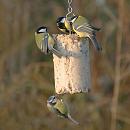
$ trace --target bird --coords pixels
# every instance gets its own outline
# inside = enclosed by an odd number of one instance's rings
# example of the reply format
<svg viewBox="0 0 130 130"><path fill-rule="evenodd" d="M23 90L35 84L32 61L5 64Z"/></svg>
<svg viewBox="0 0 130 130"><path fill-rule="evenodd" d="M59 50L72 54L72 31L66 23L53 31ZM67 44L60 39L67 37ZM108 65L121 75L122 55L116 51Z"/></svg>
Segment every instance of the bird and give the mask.
<svg viewBox="0 0 130 130"><path fill-rule="evenodd" d="M66 105L63 101L62 99L58 99L57 97L53 95L54 96L50 96L47 101L47 106L49 110L50 111L63 118L65 118L71 120L74 124L78 125L80 123L76 121L72 118Z"/></svg>
<svg viewBox="0 0 130 130"><path fill-rule="evenodd" d="M40 26L40 28L39 26L35 32L35 39L37 46L44 54L48 54L50 52L54 53L54 54L60 58L62 57L62 54L58 50L54 48L55 42L51 35L48 33L48 31L47 27L43 26Z"/></svg>
<svg viewBox="0 0 130 130"><path fill-rule="evenodd" d="M67 22L66 22L66 17L65 16L58 17L58 19L56 20L56 23L59 30L62 31L63 33L69 34L70 32L71 34L75 34L75 32L72 30L69 29L70 26L69 26L69 23L67 24ZM66 26L69 28L67 29ZM66 23L66 26L65 26ZM68 25L68 26L67 26ZM68 26L69 26L69 27Z"/></svg>
<svg viewBox="0 0 130 130"><path fill-rule="evenodd" d="M100 45L96 39L96 32L97 32L101 29L96 27L95 27L91 25L85 17L81 16L78 16L76 15L70 18L72 19L70 20L71 24L69 24L73 27L72 28L75 32L80 38L87 37L91 40L93 44L97 51L101 51L102 49L101 45ZM68 26L65 27L68 28L68 27L71 28Z"/></svg>

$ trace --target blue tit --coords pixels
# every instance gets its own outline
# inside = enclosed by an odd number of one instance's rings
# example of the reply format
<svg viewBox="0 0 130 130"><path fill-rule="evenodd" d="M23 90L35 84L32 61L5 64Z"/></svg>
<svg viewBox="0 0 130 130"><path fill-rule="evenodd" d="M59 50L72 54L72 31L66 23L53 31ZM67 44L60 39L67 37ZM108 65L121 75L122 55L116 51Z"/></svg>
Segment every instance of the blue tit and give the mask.
<svg viewBox="0 0 130 130"><path fill-rule="evenodd" d="M54 54L60 58L61 58L62 54L57 50L54 48L55 42L51 35L47 32L47 27L41 26L43 27L39 27L35 33L35 38L37 46L44 54L48 54L50 52L54 53Z"/></svg>
<svg viewBox="0 0 130 130"><path fill-rule="evenodd" d="M59 99L55 96L50 96L47 101L47 106L50 111L58 115L59 116L70 120L74 123L78 125L79 123L72 118L65 103L64 103L62 99Z"/></svg>
<svg viewBox="0 0 130 130"><path fill-rule="evenodd" d="M67 29L65 25L66 17L59 17L56 22L57 24L58 29L63 32L69 34L70 33L69 29ZM75 33L72 29L71 32L73 35ZM67 23L67 25L68 25L68 24ZM69 27L70 27L70 26L69 25Z"/></svg>
<svg viewBox="0 0 130 130"><path fill-rule="evenodd" d="M101 28L97 28L91 25L85 17L81 16L73 16L72 18L71 16L72 27L74 31L75 31L78 36L82 38L83 37L87 37L91 40L93 44L96 49L96 50L101 51L102 49L101 45L100 45L96 39L96 31L97 33L100 29Z"/></svg>

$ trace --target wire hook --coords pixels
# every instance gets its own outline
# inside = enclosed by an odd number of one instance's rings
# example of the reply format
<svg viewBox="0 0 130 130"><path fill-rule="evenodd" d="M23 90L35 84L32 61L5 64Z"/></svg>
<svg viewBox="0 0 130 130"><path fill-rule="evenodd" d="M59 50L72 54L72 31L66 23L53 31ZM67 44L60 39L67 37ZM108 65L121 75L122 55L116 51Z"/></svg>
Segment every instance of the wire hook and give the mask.
<svg viewBox="0 0 130 130"><path fill-rule="evenodd" d="M68 17L70 16L68 15L71 15L75 16L74 12L73 14L72 14L73 10L71 5L73 0L68 0L68 13L66 15L67 20L69 21Z"/></svg>

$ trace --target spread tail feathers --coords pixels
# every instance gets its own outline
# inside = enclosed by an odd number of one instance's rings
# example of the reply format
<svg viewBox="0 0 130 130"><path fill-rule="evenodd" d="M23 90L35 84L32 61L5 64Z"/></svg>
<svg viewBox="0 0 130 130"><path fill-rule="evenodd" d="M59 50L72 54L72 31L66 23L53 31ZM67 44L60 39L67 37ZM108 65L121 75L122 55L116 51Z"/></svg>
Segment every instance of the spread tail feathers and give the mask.
<svg viewBox="0 0 130 130"><path fill-rule="evenodd" d="M68 114L68 119L72 121L74 124L79 125L79 122L78 122L72 118L70 114Z"/></svg>
<svg viewBox="0 0 130 130"><path fill-rule="evenodd" d="M94 46L97 50L97 51L101 51L102 49L101 45L97 42L96 37L93 35L89 36L89 37L91 40Z"/></svg>

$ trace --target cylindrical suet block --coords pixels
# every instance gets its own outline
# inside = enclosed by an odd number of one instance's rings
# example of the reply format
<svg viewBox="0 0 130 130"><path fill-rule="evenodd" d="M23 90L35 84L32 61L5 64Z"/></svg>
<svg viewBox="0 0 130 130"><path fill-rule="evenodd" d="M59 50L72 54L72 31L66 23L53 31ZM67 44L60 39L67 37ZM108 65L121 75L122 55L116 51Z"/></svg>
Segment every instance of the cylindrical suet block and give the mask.
<svg viewBox="0 0 130 130"><path fill-rule="evenodd" d="M55 39L57 44L56 43L57 49L64 55L60 58L59 58L53 54L54 69L55 85L55 90L57 94L61 94L68 93L72 94L76 93L87 92L90 90L91 83L90 68L89 46L89 42L87 38L82 38L76 37L78 36L74 34L70 35L60 34L58 35L53 35L54 39Z"/></svg>

